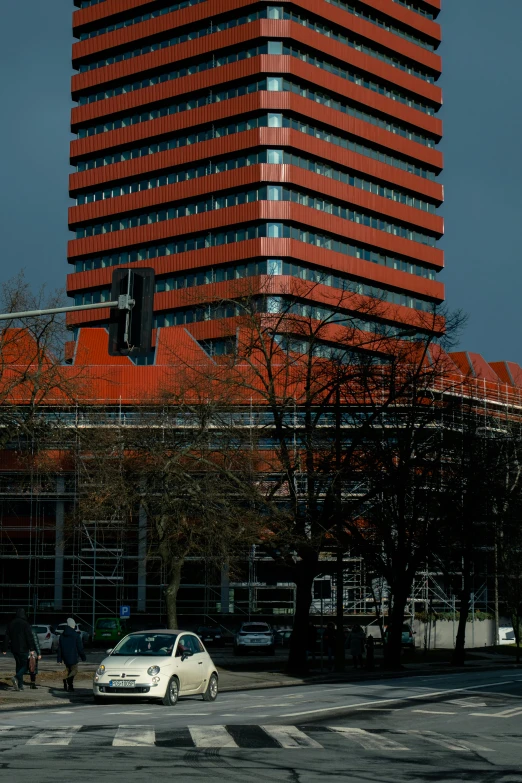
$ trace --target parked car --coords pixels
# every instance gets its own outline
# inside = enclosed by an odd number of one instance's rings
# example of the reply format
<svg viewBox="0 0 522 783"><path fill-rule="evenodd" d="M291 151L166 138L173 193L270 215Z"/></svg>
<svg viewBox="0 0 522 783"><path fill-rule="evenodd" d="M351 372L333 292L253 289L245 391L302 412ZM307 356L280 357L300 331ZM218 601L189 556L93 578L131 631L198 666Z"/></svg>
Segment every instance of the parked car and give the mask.
<svg viewBox="0 0 522 783"><path fill-rule="evenodd" d="M173 706L180 696L201 694L205 701L214 702L218 694L218 675L216 667L200 639L194 633L160 629L156 631L134 632L120 641L100 665L94 677L93 694L95 702L100 703L115 697L129 697L160 700L165 706Z"/></svg>
<svg viewBox="0 0 522 783"><path fill-rule="evenodd" d="M110 645L120 641L129 632L129 624L127 620L114 617L105 617L96 619L93 635L93 644Z"/></svg>
<svg viewBox="0 0 522 783"><path fill-rule="evenodd" d="M92 633L87 627L80 623L77 623L75 630L81 635L84 646L90 645L92 638ZM61 623L56 626L55 633L61 635L67 626L67 622Z"/></svg>
<svg viewBox="0 0 522 783"><path fill-rule="evenodd" d="M515 644L515 634L514 630L512 626L503 626L499 628L499 645L506 645Z"/></svg>
<svg viewBox="0 0 522 783"><path fill-rule="evenodd" d="M47 624L41 624L39 625L33 625L32 628L36 632L42 654L45 652L53 653L57 651L59 643L59 637L53 630L52 626Z"/></svg>
<svg viewBox="0 0 522 783"><path fill-rule="evenodd" d="M198 626L195 632L206 646L223 646L225 642L224 633L220 627Z"/></svg>
<svg viewBox="0 0 522 783"><path fill-rule="evenodd" d="M402 646L407 647L411 649L415 649L415 644L414 633L410 625L406 623L402 625L402 637L401 642ZM388 634L388 627L386 627L384 637L384 643L386 643Z"/></svg>
<svg viewBox="0 0 522 783"><path fill-rule="evenodd" d="M264 651L268 654L274 654L275 648L275 641L273 632L269 624L258 622L243 623L238 633L236 634L234 642L234 655L242 654L250 650Z"/></svg>

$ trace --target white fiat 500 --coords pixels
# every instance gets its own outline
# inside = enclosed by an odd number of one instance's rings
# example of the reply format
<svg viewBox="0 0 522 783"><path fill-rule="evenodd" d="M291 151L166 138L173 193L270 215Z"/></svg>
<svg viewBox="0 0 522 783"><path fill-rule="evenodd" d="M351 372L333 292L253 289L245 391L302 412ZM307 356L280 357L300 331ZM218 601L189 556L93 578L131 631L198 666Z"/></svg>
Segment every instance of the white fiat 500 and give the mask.
<svg viewBox="0 0 522 783"><path fill-rule="evenodd" d="M164 705L173 706L181 696L202 694L204 701L214 701L218 694L218 676L216 668L200 639L193 633L169 630L154 630L132 633L121 640L100 665L94 677L93 686L94 701L99 702L109 700L112 696L161 700Z"/></svg>

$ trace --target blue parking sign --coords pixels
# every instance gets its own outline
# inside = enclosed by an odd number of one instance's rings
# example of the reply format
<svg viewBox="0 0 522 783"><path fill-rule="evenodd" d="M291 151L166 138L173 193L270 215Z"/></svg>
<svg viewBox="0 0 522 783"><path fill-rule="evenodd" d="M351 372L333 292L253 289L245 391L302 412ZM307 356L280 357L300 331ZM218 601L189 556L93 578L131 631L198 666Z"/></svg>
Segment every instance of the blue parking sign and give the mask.
<svg viewBox="0 0 522 783"><path fill-rule="evenodd" d="M131 607L127 605L123 605L121 606L120 607L120 619L123 619L130 618L131 613L130 612Z"/></svg>

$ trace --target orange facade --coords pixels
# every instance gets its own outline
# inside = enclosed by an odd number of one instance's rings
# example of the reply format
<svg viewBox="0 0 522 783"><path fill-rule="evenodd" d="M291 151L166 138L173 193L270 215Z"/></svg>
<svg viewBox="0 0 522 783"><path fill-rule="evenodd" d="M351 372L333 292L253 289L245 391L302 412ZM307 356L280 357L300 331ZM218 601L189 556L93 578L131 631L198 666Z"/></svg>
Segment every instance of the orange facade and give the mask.
<svg viewBox="0 0 522 783"><path fill-rule="evenodd" d="M339 285L392 303L381 316L394 325L415 323L415 310L428 310L444 299L443 285L436 279L443 266L443 253L436 247L444 226L438 211L443 199L441 153L436 149L443 130L437 113L441 105L438 0L282 0L268 3L245 0L78 0L73 22L74 30L72 96L78 104L72 111L71 163L77 170L70 176L70 193L78 203L69 210L69 223L76 236L69 244L68 291L78 304L105 300L114 265L145 265L156 269L155 326L166 329L182 325L199 340L235 333L234 317L209 316L211 303L238 297L238 280L248 277L250 290L277 300L288 287L288 280L322 274L331 276L303 297L322 305ZM68 315L70 328L106 325L108 309ZM202 314L185 318L188 302L197 302Z"/></svg>

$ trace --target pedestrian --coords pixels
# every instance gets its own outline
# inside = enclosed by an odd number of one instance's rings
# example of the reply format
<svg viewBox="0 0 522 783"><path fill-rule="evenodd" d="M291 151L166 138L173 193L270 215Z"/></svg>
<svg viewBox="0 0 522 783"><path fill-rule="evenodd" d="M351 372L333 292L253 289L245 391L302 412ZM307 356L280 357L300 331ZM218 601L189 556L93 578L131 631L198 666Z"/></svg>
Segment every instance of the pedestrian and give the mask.
<svg viewBox="0 0 522 783"><path fill-rule="evenodd" d="M57 658L57 663L63 663L65 667L63 681L63 686L65 691L74 692L73 681L78 671L78 664L79 658L85 662L86 658L80 633L76 631L76 623L72 618L68 618L66 627L60 637Z"/></svg>
<svg viewBox="0 0 522 783"><path fill-rule="evenodd" d="M353 659L353 664L355 668L362 667L363 663L363 655L365 644L365 634L360 625L355 624L352 628L347 640L347 644Z"/></svg>
<svg viewBox="0 0 522 783"><path fill-rule="evenodd" d="M20 691L24 689L24 683L23 679L24 675L27 671L27 667L29 655L35 652L32 628L27 619L24 608L18 608L16 612L15 618L8 624L3 644L3 654L5 655L9 646L15 659L15 667L16 671L15 675L12 679L13 685L15 690Z"/></svg>
<svg viewBox="0 0 522 783"><path fill-rule="evenodd" d="M368 635L366 642L366 667L368 671L374 671L374 639L372 635Z"/></svg>
<svg viewBox="0 0 522 783"><path fill-rule="evenodd" d="M27 666L30 676L30 689L36 689L36 677L38 673L38 661L41 660L41 651L37 634L35 629L32 628L33 641L34 645L34 651L30 653Z"/></svg>
<svg viewBox="0 0 522 783"><path fill-rule="evenodd" d="M323 639L323 652L326 652L328 656L328 668L333 670L333 664L336 642L336 628L334 622L329 622L324 630Z"/></svg>
<svg viewBox="0 0 522 783"><path fill-rule="evenodd" d="M315 666L316 659L317 637L317 629L314 623L310 619L307 634L307 659L312 661Z"/></svg>

